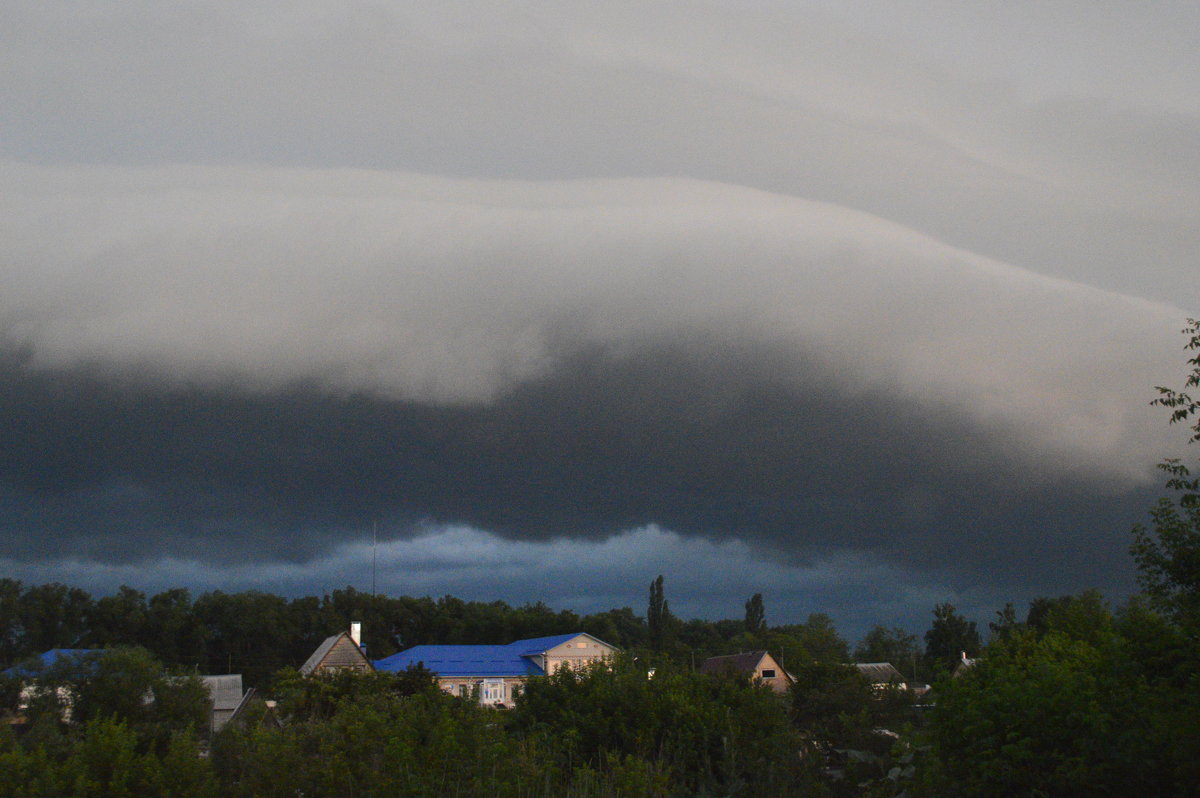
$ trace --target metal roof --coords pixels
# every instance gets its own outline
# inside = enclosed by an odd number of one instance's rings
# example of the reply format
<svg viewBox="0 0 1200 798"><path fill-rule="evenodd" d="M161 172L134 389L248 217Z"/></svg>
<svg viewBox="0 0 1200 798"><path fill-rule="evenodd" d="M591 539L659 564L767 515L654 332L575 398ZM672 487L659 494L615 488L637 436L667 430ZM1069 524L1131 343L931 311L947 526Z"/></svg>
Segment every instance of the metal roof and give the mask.
<svg viewBox="0 0 1200 798"><path fill-rule="evenodd" d="M4 676L29 678L38 676L47 669L59 663L60 660L82 659L103 654L103 649L66 649L56 648L27 659L2 672Z"/></svg>
<svg viewBox="0 0 1200 798"><path fill-rule="evenodd" d="M204 675L200 677L212 697L214 711L233 710L241 703L243 696L242 674L227 674L225 675Z"/></svg>
<svg viewBox="0 0 1200 798"><path fill-rule="evenodd" d="M305 663L300 666L299 671L302 675L308 675L312 673L342 636L346 634L344 631L327 637L318 647Z"/></svg>
<svg viewBox="0 0 1200 798"><path fill-rule="evenodd" d="M512 642L506 647L520 649L522 655L541 654L553 648L580 636L592 637L583 633L572 633L560 635L520 640Z"/></svg>
<svg viewBox="0 0 1200 798"><path fill-rule="evenodd" d="M878 662L876 663L855 663L854 667L873 684L880 684L890 682L906 682L905 678L890 662Z"/></svg>
<svg viewBox="0 0 1200 798"><path fill-rule="evenodd" d="M701 673L713 674L728 670L740 673L752 673L757 669L759 664L767 655L767 651L754 651L730 655L711 657L701 662L697 669Z"/></svg>
<svg viewBox="0 0 1200 798"><path fill-rule="evenodd" d="M519 640L506 645L425 645L413 647L373 663L378 671L398 672L418 663L442 677L508 677L544 675L543 669L532 658L578 637L584 636L595 639L585 633L572 633L560 635Z"/></svg>

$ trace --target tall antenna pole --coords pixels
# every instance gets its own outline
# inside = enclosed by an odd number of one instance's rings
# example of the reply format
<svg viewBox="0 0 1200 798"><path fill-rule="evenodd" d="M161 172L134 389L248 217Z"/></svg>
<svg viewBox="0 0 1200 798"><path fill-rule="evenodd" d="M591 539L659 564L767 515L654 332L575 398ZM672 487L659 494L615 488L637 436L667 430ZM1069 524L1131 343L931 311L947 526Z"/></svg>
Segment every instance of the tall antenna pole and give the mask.
<svg viewBox="0 0 1200 798"><path fill-rule="evenodd" d="M373 522L372 560L372 598L374 599L376 595L376 573L377 555L376 551L377 547L377 522Z"/></svg>

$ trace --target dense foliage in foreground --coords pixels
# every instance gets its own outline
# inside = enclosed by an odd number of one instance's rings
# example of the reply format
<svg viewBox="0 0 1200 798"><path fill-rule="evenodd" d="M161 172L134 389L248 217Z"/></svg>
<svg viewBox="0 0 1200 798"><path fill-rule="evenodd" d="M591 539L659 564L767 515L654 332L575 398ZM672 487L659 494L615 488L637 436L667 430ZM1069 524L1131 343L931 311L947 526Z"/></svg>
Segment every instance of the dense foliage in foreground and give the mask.
<svg viewBox="0 0 1200 798"><path fill-rule="evenodd" d="M1191 795L1200 774L1194 755L1200 739L1200 661L1195 635L1179 619L1138 599L1112 613L1099 594L1090 592L1049 602L1020 622L994 625L993 640L973 667L935 683L933 705L918 711L906 691L873 689L854 668L815 661L795 669L796 683L785 696L737 677L705 675L668 663L653 670L634 658L531 680L512 711L497 710L441 693L428 671L302 678L293 670L280 671L266 691L278 701L272 712L260 703L240 721L211 738L204 726L205 702L194 678L168 671L142 649L115 649L94 660L53 668L38 682L48 689L27 708L28 728L21 736L0 728L0 796L103 795L726 796L781 795L848 796L996 796ZM58 687L70 685L75 697L69 722L63 722Z"/></svg>

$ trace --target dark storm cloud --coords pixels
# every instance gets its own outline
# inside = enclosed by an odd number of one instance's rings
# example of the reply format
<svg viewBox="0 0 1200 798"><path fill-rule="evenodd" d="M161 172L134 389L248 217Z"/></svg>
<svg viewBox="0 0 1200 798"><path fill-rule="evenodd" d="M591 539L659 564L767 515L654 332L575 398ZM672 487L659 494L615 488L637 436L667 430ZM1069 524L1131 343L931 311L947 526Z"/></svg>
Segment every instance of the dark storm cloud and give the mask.
<svg viewBox="0 0 1200 798"><path fill-rule="evenodd" d="M874 606L879 595L986 602L1008 588L1073 589L1129 576L1123 537L1156 481L1153 465L1176 441L1146 400L1179 376L1178 327L1200 309L1196 273L1200 98L1194 78L1200 11L1183 3L1146 9L1113 2L724 2L395 3L251 0L235 4L11 0L0 28L0 487L0 567L115 582L151 562L178 582L271 579L305 587L363 565L354 544L375 521L405 558L461 587L526 585L528 596L568 598L572 559L595 558L585 582L597 593L610 571L639 584L670 565L715 585L726 555L771 584L831 585L829 599Z"/></svg>
<svg viewBox="0 0 1200 798"><path fill-rule="evenodd" d="M603 538L647 524L716 539L740 538L795 563L848 551L863 551L908 569L988 574L984 581L1030 577L1029 569L1060 569L1066 559L1100 576L1125 544L1096 530L1127 529L1131 490L1103 490L1087 475L1073 471L1029 481L1024 460L1009 450L1007 434L882 393L849 394L823 366L770 352L722 351L719 342L610 351L571 352L548 376L522 384L490 405L454 407L323 392L303 387L267 393L122 381L77 371L34 371L11 357L3 370L0 412L9 421L3 433L3 557L33 561L83 555L101 562L140 561L168 554L227 564L250 558L302 560L361 536L364 528L383 518L385 536L417 534L435 525L466 524L514 539ZM800 380L776 377L783 366L805 373Z"/></svg>

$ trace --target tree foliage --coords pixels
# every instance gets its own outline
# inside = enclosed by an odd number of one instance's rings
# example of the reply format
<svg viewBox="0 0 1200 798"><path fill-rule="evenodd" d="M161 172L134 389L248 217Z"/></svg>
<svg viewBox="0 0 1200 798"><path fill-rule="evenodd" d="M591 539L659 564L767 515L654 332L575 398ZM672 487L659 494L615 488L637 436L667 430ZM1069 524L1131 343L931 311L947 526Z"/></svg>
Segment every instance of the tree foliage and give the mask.
<svg viewBox="0 0 1200 798"><path fill-rule="evenodd" d="M968 657L976 657L981 649L981 641L974 621L969 621L959 614L953 604L947 602L936 605L933 611L934 618L931 627L925 634L925 658L928 667L934 671L951 670L964 654Z"/></svg>
<svg viewBox="0 0 1200 798"><path fill-rule="evenodd" d="M939 684L937 703L929 722L929 734L937 755L942 785L960 794L994 796L1040 795L1081 796L1132 794L1138 788L1169 795L1169 779L1162 770L1145 684L1133 676L1133 669L1119 641L1110 634L1093 641L1076 638L1056 629L1041 636L1024 631L989 649L968 672Z"/></svg>
<svg viewBox="0 0 1200 798"><path fill-rule="evenodd" d="M651 648L662 651L674 640L677 622L670 610L669 602L665 597L663 574L659 574L650 584L647 614L646 618L649 642Z"/></svg>
<svg viewBox="0 0 1200 798"><path fill-rule="evenodd" d="M1135 526L1132 554L1138 566L1140 585L1153 602L1191 627L1200 626L1200 479L1192 476L1189 469L1177 459L1167 459L1159 466L1168 476L1166 486L1174 495L1160 499L1151 512L1151 526ZM1200 387L1200 321L1190 318L1183 332L1189 338L1185 348L1195 354L1186 361L1192 367L1182 391L1158 386L1159 397L1152 403L1170 409L1170 423L1182 423L1190 426L1189 443L1200 441L1200 404L1186 389Z"/></svg>
<svg viewBox="0 0 1200 798"><path fill-rule="evenodd" d="M744 624L747 633L753 635L761 634L767 628L763 598L761 593L755 593L745 604Z"/></svg>

